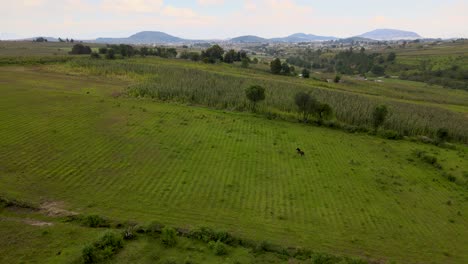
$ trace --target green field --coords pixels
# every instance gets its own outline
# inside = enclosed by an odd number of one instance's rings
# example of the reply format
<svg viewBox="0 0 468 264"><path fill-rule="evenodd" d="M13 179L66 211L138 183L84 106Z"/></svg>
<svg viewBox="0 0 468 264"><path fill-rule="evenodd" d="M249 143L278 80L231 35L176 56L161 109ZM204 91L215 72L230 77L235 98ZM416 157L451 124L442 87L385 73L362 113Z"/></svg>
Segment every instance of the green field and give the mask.
<svg viewBox="0 0 468 264"><path fill-rule="evenodd" d="M211 109L174 102L162 102L156 99L127 97L125 92L148 76L132 71L122 72L118 64L127 63L167 80L166 69L177 69L179 63L187 67L198 67L197 73L211 74L217 66L149 59L150 69L139 66L139 61L120 61L108 64L115 69L105 74L96 67L83 67L75 64L0 68L0 195L39 204L54 201L61 203L65 209L85 214L97 214L122 221L130 220L145 224L155 220L178 227L208 226L258 241L266 240L274 244L305 247L316 251L386 262L409 263L466 263L468 238L468 199L466 185L468 166L466 145L457 144L455 150L407 141L392 141L365 134L354 134L281 120L269 120L260 115ZM26 226L17 236L17 240L30 240L19 253L14 253L15 246L6 244L0 252L0 259L9 262L64 262L51 251L36 251L36 243L46 243L37 227ZM145 238L129 243L115 261L149 262L151 242ZM264 82L279 90L280 77L270 77L257 71L222 66L226 78L247 77L254 81ZM455 124L466 130L466 101L461 103L461 113L437 106L442 103L420 101L438 113L440 108L465 123ZM3 213L0 235L14 238L15 222L8 219L10 212ZM416 158L415 150L423 150L437 157L441 170ZM96 236L95 228L68 238L85 243ZM58 224L50 228L52 234L77 232L78 227ZM231 257L240 259L241 263L254 262L246 252L237 248ZM292 89L308 88L306 81L291 79ZM65 244L72 255L77 256L78 246ZM448 98L456 106L458 96L450 91ZM294 152L297 147L304 149L307 156L301 157ZM322 85L324 93L339 87ZM456 182L447 181L446 174L456 176ZM224 263L216 258L212 263ZM390 97L386 102L398 101ZM412 109L419 104L411 102Z"/></svg>

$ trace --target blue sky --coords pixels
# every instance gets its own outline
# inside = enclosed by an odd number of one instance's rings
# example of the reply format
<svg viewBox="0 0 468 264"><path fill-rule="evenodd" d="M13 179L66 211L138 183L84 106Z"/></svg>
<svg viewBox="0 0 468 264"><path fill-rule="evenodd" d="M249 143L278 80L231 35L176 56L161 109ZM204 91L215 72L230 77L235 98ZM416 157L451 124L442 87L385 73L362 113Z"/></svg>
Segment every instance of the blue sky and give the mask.
<svg viewBox="0 0 468 264"><path fill-rule="evenodd" d="M425 37L468 37L468 0L425 1L417 0L408 1L398 0L356 0L352 1L308 0L22 0L4 2L0 11L0 38L7 36L27 37L40 35L70 37L86 39L100 36L123 37L144 30L163 31L177 36L196 39L217 38L225 38L251 34L267 37L284 36L299 32L346 37L357 35L378 28L393 28L414 31Z"/></svg>

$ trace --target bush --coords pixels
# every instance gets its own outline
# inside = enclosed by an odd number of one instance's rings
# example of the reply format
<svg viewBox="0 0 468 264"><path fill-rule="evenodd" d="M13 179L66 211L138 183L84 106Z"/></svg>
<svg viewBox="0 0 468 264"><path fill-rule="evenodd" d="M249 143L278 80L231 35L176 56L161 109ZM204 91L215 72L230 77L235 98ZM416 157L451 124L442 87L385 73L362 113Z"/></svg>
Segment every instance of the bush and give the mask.
<svg viewBox="0 0 468 264"><path fill-rule="evenodd" d="M95 52L92 52L90 56L90 57L95 59L99 59L100 57L99 53Z"/></svg>
<svg viewBox="0 0 468 264"><path fill-rule="evenodd" d="M212 249L215 254L215 255L219 256L226 255L227 253L227 248L225 244L218 240L219 241L213 242L215 241L210 241L208 244L209 248Z"/></svg>
<svg viewBox="0 0 468 264"><path fill-rule="evenodd" d="M114 251L123 247L123 240L121 236L115 233L109 231L103 235L99 241L94 244L95 247L101 249L110 248Z"/></svg>
<svg viewBox="0 0 468 264"><path fill-rule="evenodd" d="M110 59L111 60L115 59L115 53L114 49L108 49L106 53L106 59Z"/></svg>
<svg viewBox="0 0 468 264"><path fill-rule="evenodd" d="M210 242L211 241L220 241L224 243L229 245L233 245L238 244L239 240L235 238L230 234L227 232L223 231L217 232L207 227L201 227L191 231L188 235L189 238L200 240L206 243Z"/></svg>
<svg viewBox="0 0 468 264"><path fill-rule="evenodd" d="M82 258L84 263L93 263L98 262L99 259L96 253L97 249L93 246L92 245L88 245L84 247L82 251Z"/></svg>
<svg viewBox="0 0 468 264"><path fill-rule="evenodd" d="M109 227L110 225L109 221L106 219L98 215L88 215L90 216L86 216L81 219L81 223L85 226L96 228L97 227Z"/></svg>
<svg viewBox="0 0 468 264"><path fill-rule="evenodd" d="M445 173L444 171L443 176L446 178L451 182L456 182L457 178L453 175L449 173Z"/></svg>
<svg viewBox="0 0 468 264"><path fill-rule="evenodd" d="M337 263L341 261L341 258L327 254L317 253L315 255L314 253L311 259L313 264L330 264Z"/></svg>
<svg viewBox="0 0 468 264"><path fill-rule="evenodd" d="M73 47L71 52L69 53L74 55L85 54L91 54L92 51L90 47L89 46L85 46L82 44L75 44Z"/></svg>
<svg viewBox="0 0 468 264"><path fill-rule="evenodd" d="M121 236L115 233L111 232L107 232L97 241L94 244L85 246L82 251L82 258L84 263L96 263L106 259L108 259L117 253L117 251L123 247L123 240Z"/></svg>
<svg viewBox="0 0 468 264"><path fill-rule="evenodd" d="M177 233L175 229L173 228L168 227L164 227L162 230L161 235L161 241L164 245L168 247L172 247L176 245L177 242L176 237Z"/></svg>
<svg viewBox="0 0 468 264"><path fill-rule="evenodd" d="M436 134L438 141L442 143L448 140L449 138L449 133L448 129L444 128L439 128L441 129L438 129Z"/></svg>
<svg viewBox="0 0 468 264"><path fill-rule="evenodd" d="M442 167L438 162L437 157L431 155L424 151L418 150L414 151L414 153L416 156L426 163L431 165L439 169L442 169Z"/></svg>
<svg viewBox="0 0 468 264"><path fill-rule="evenodd" d="M155 234L160 234L165 226L158 222L154 221L150 223L146 229L147 234L148 233Z"/></svg>
<svg viewBox="0 0 468 264"><path fill-rule="evenodd" d="M379 134L381 137L392 140L398 140L403 138L397 131L391 130L383 130L385 131L381 131Z"/></svg>
<svg viewBox="0 0 468 264"><path fill-rule="evenodd" d="M255 248L255 251L258 252L266 252L271 251L271 244L269 242L265 241L261 241Z"/></svg>

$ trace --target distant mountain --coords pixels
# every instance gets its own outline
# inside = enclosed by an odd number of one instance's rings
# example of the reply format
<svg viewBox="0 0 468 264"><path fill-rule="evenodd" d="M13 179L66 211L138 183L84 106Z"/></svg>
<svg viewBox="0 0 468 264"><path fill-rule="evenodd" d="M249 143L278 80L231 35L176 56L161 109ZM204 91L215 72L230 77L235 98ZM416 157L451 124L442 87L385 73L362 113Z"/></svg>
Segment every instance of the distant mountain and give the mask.
<svg viewBox="0 0 468 264"><path fill-rule="evenodd" d="M40 36L36 37L21 39L16 39L18 40L31 41L36 40L36 39L41 37L45 39L49 42L57 42L59 41L58 38L53 37L49 37Z"/></svg>
<svg viewBox="0 0 468 264"><path fill-rule="evenodd" d="M281 42L290 43L309 42L333 40L337 39L336 37L320 36L309 34L301 33L297 33L286 37L273 38L267 39L252 35L241 36L229 40L229 42L236 43L266 43Z"/></svg>
<svg viewBox="0 0 468 264"><path fill-rule="evenodd" d="M334 40L338 39L336 37L328 36L319 36L311 34L300 33L296 33L286 37L280 38L274 38L270 39L270 41L277 42L300 43L298 42L310 42L323 41Z"/></svg>
<svg viewBox="0 0 468 264"><path fill-rule="evenodd" d="M377 40L410 40L423 38L420 35L414 32L398 30L394 29L377 29L370 32L368 32L358 36L356 37L359 37Z"/></svg>
<svg viewBox="0 0 468 264"><path fill-rule="evenodd" d="M359 37L349 37L351 38L347 38L335 40L339 43L346 43L363 42L369 42L369 43L373 42L377 42L378 40L371 39L367 38Z"/></svg>
<svg viewBox="0 0 468 264"><path fill-rule="evenodd" d="M251 35L247 35L245 36L241 36L234 38L233 38L228 41L235 43L258 43L265 42L269 41L267 39L256 36Z"/></svg>
<svg viewBox="0 0 468 264"><path fill-rule="evenodd" d="M134 34L127 38L98 38L94 41L99 43L118 44L163 44L180 43L184 43L193 42L193 41L177 37L167 34L163 32L155 31L144 31Z"/></svg>

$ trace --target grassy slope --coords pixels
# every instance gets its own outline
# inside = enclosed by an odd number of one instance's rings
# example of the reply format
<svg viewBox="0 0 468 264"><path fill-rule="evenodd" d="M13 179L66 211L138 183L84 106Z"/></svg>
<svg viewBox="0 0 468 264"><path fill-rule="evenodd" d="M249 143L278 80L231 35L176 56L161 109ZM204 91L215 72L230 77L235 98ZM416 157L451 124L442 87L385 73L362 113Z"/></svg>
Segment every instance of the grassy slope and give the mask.
<svg viewBox="0 0 468 264"><path fill-rule="evenodd" d="M36 213L27 212L26 210L17 210L11 211L8 209L0 209L0 263L68 263L80 258L82 248L87 244L96 240L103 231L102 230L86 228L75 225L65 224L55 219L42 216ZM35 226L31 224L33 220L53 224L50 226Z"/></svg>
<svg viewBox="0 0 468 264"><path fill-rule="evenodd" d="M260 111L266 113L277 113L288 118L297 112L293 101L294 95L299 91L309 91L319 100L332 106L337 120L355 125L370 126L372 111L377 104L386 104L390 109L391 114L384 125L385 129L392 129L404 134L433 136L438 128L445 127L451 132L452 138L464 142L468 141L467 134L466 104L468 97L468 93L461 91L449 91L434 87L426 89L412 82L389 80L382 84L352 80L347 80L345 84L329 84L325 82L273 75L259 70L243 70L238 67L224 64L210 65L179 60L168 60L153 58L111 61L83 59L64 64L49 66L50 70L76 75L97 75L128 80L137 80L133 91L143 96L151 96L165 100L173 100L204 105L216 108L245 110L248 105L244 93L245 87L255 84L267 87L266 100L261 104Z"/></svg>
<svg viewBox="0 0 468 264"><path fill-rule="evenodd" d="M64 43L54 42L40 43L36 43L29 41L0 41L0 57L25 56L44 56L67 55L72 49L73 45L78 43ZM99 44L91 43L93 44L84 43L84 45L92 46L93 50L96 50L100 47L104 47L104 44Z"/></svg>
<svg viewBox="0 0 468 264"><path fill-rule="evenodd" d="M337 131L257 118L247 114L227 113L199 108L156 103L145 100L113 99L109 96L112 92L121 90L124 85L90 78L41 73L22 68L0 68L0 138L0 191L6 195L34 201L49 199L64 201L75 211L101 214L112 217L148 222L154 219L180 226L208 225L229 230L251 238L268 240L287 245L299 245L329 252L397 260L406 262L462 263L468 261L468 256L463 246L468 244L466 190L441 177L441 172L418 161L409 163L412 150L421 149L436 153L445 169L460 178L468 168L465 146L461 152L401 141L394 142L362 135L353 135ZM294 153L296 147L302 147L307 154L304 159Z"/></svg>

